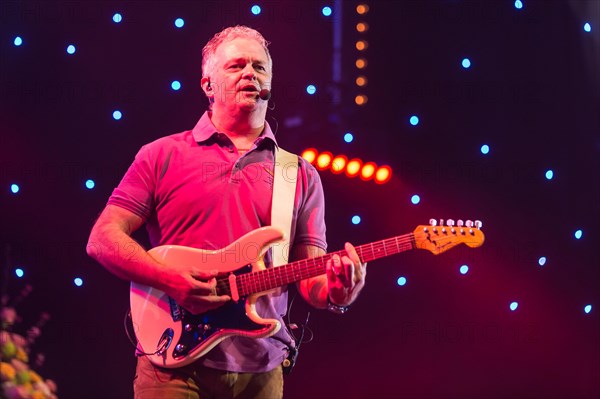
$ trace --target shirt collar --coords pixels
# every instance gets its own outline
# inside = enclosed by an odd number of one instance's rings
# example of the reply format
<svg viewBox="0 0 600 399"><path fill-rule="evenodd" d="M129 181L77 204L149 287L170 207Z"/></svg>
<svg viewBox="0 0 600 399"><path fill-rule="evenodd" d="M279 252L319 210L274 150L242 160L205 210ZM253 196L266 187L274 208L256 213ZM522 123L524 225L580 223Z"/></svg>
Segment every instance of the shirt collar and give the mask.
<svg viewBox="0 0 600 399"><path fill-rule="evenodd" d="M206 141L212 137L213 135L218 133L218 132L211 120L207 110L202 116L193 129L192 134L196 142L201 143ZM261 142L265 139L270 139L277 147L277 142L274 134L267 121L265 121L265 127L261 135L257 138L256 143L257 144Z"/></svg>

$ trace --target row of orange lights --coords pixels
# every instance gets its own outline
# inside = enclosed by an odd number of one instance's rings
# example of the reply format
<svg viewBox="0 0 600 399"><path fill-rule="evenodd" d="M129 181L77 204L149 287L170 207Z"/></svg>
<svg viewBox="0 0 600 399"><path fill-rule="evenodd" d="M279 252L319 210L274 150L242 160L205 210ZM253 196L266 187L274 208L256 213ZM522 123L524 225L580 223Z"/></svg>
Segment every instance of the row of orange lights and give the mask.
<svg viewBox="0 0 600 399"><path fill-rule="evenodd" d="M344 155L339 155L335 156L330 152L326 151L319 153L315 148L309 148L304 151L301 156L310 163L314 165L319 170L325 170L329 169L332 173L337 174L345 173L346 176L351 178L359 176L363 181L373 180L378 184L382 184L386 183L391 179L392 171L390 167L386 165L382 166L378 166L373 162L368 162L364 163L361 159L357 158L350 159Z"/></svg>
<svg viewBox="0 0 600 399"><path fill-rule="evenodd" d="M369 44L367 40L361 39L354 45L359 52L363 52L368 49ZM361 88L363 88L369 83L367 78L364 74L360 74L355 80L356 85ZM365 34L369 29L368 23L361 21L356 24L356 31L360 34ZM356 13L362 17L369 12L369 6L366 4L359 4L356 8ZM368 102L368 97L364 94L359 94L355 96L355 104L361 106ZM359 57L355 63L356 67L363 72L367 65L367 60L363 57Z"/></svg>

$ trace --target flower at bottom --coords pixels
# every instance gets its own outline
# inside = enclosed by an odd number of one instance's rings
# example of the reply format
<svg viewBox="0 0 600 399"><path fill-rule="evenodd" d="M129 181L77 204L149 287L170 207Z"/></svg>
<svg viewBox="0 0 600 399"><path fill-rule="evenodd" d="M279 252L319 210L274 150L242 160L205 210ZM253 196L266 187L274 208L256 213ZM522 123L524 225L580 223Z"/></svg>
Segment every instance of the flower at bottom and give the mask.
<svg viewBox="0 0 600 399"><path fill-rule="evenodd" d="M8 363L2 362L0 362L0 379L3 381L10 381L14 380L16 375L16 371L12 365Z"/></svg>

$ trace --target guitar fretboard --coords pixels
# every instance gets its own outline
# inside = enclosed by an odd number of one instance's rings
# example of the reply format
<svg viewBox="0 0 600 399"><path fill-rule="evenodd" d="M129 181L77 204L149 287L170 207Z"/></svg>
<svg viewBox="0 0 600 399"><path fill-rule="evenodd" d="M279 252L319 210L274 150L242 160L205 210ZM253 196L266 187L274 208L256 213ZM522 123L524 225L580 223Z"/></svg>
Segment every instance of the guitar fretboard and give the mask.
<svg viewBox="0 0 600 399"><path fill-rule="evenodd" d="M333 255L346 256L346 250L342 250L317 257L296 261L285 265L239 275L235 279L240 297L269 290L326 273L326 263ZM410 250L415 248L415 239L413 233L403 235L354 247L363 263ZM228 279L221 279L219 283L219 290L224 293L231 294Z"/></svg>

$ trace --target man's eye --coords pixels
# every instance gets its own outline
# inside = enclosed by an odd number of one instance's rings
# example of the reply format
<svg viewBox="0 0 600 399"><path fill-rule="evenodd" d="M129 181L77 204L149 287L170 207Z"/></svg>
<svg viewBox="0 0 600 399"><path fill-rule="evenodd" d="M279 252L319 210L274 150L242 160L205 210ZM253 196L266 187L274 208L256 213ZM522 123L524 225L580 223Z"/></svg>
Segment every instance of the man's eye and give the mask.
<svg viewBox="0 0 600 399"><path fill-rule="evenodd" d="M254 67L257 69L263 71L267 70L266 69L265 67L261 65L258 65Z"/></svg>

